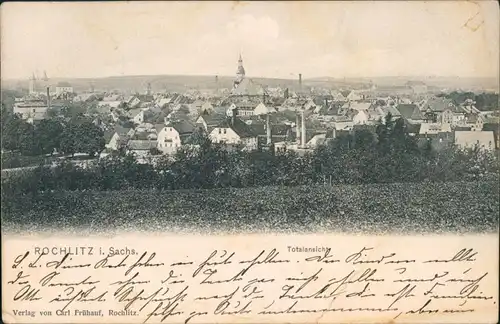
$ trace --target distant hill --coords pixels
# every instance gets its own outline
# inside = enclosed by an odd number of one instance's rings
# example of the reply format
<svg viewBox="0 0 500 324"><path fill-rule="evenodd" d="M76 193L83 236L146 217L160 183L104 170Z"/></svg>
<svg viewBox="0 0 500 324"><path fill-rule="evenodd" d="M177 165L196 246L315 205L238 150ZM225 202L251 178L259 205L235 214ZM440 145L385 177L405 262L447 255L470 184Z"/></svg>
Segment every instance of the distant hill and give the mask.
<svg viewBox="0 0 500 324"><path fill-rule="evenodd" d="M440 88L457 89L472 89L480 91L484 91L486 90L499 92L499 80L495 78L480 77L474 78L447 77L433 76L424 76L420 77L406 76L389 76L385 77L359 78L340 78L324 77L308 79L304 83L327 84L366 84L364 85L373 84L379 86L400 86L404 85L409 81L423 81L426 85Z"/></svg>
<svg viewBox="0 0 500 324"><path fill-rule="evenodd" d="M67 82L71 84L76 92L87 91L93 86L96 91L109 91L117 89L127 92L145 92L149 83L153 92L174 91L180 92L192 89L201 89L231 88L233 85L234 77L222 76L218 76L218 82L216 82L215 76L168 75L154 75L150 76L119 76L100 78L56 78L50 79L48 83L51 87L55 87L59 82ZM295 83L298 87L298 81L285 79L257 78L249 77L256 82L271 87L275 87L279 86L286 87L293 87ZM28 88L29 80L2 80L2 88Z"/></svg>
<svg viewBox="0 0 500 324"><path fill-rule="evenodd" d="M54 78L49 80L47 84L54 88L58 82L69 82L77 92L88 91L93 86L96 91L110 91L115 89L127 92L144 92L150 82L152 91L156 92L171 91L182 92L191 89L201 89L232 88L234 76L219 76L217 84L214 76L170 75L150 75L148 76L118 76L99 78ZM498 91L499 86L497 78L470 78L448 77L389 77L357 78L342 78L324 77L303 79L303 87L350 88L365 88L372 84L380 86L400 86L409 81L421 81L430 86L449 89L468 89L480 91ZM283 79L252 77L248 77L265 86L288 88L296 91L299 86L297 79ZM8 89L23 88L28 88L28 79L24 80L2 80L2 88Z"/></svg>

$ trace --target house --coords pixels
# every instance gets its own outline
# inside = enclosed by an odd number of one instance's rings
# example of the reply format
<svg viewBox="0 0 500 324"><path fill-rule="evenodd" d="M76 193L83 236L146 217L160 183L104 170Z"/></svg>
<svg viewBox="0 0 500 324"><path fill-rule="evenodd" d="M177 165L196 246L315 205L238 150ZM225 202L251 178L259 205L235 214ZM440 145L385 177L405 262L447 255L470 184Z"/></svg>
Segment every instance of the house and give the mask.
<svg viewBox="0 0 500 324"><path fill-rule="evenodd" d="M144 110L143 110L140 108L133 108L135 109L131 109L126 112L127 117L132 121L137 124L141 124L144 120Z"/></svg>
<svg viewBox="0 0 500 324"><path fill-rule="evenodd" d="M444 110L441 114L441 122L444 123L450 124L453 126L465 125L465 116L466 116L465 112L449 107Z"/></svg>
<svg viewBox="0 0 500 324"><path fill-rule="evenodd" d="M253 114L254 115L265 115L276 112L276 109L267 105L266 105L263 103L259 103L255 108Z"/></svg>
<svg viewBox="0 0 500 324"><path fill-rule="evenodd" d="M417 140L417 145L421 148L423 148L430 143L431 147L434 151L439 151L449 147L454 144L454 139L451 133L440 133L439 134L430 136L423 137L419 137Z"/></svg>
<svg viewBox="0 0 500 324"><path fill-rule="evenodd" d="M347 95L346 99L349 101L359 101L364 99L364 96L362 95L358 92L354 90L353 90Z"/></svg>
<svg viewBox="0 0 500 324"><path fill-rule="evenodd" d="M339 91L332 91L331 96L332 94L332 101L337 102L343 102L347 100L345 96Z"/></svg>
<svg viewBox="0 0 500 324"><path fill-rule="evenodd" d="M333 119L333 126L338 130L351 130L354 125L353 119L351 117L347 116L333 116L332 121Z"/></svg>
<svg viewBox="0 0 500 324"><path fill-rule="evenodd" d="M129 140L126 145L127 153L131 153L135 155L137 160L141 163L143 163L147 162L147 158L151 156L151 151L157 147L157 141L153 140Z"/></svg>
<svg viewBox="0 0 500 324"><path fill-rule="evenodd" d="M48 108L47 104L41 100L35 100L31 101L27 101L15 103L13 107L13 114L19 114L22 119L27 120L40 120L45 118Z"/></svg>
<svg viewBox="0 0 500 324"><path fill-rule="evenodd" d="M451 125L449 124L435 123L423 123L420 125L420 129L419 134L422 135L435 135L439 133L446 132L451 133Z"/></svg>
<svg viewBox="0 0 500 324"><path fill-rule="evenodd" d="M185 141L192 135L195 130L196 126L192 123L188 121L178 121L176 122L171 122L164 126L158 133L157 148L161 151L166 154L171 154L175 153L178 148L185 144Z"/></svg>
<svg viewBox="0 0 500 324"><path fill-rule="evenodd" d="M353 103L349 103L349 109L359 111L367 110L371 108L372 108L372 106L371 102L351 102Z"/></svg>
<svg viewBox="0 0 500 324"><path fill-rule="evenodd" d="M500 148L500 123L496 122L494 122L492 123L487 120L484 124L483 127L483 131L492 131L494 134L495 144L495 148L498 149Z"/></svg>
<svg viewBox="0 0 500 324"><path fill-rule="evenodd" d="M201 107L196 109L197 112L206 113L212 113L214 111L214 107L210 102L206 102L202 104Z"/></svg>
<svg viewBox="0 0 500 324"><path fill-rule="evenodd" d="M358 124L367 124L369 120L369 115L367 111L368 110L359 110L353 118L353 122L355 125Z"/></svg>
<svg viewBox="0 0 500 324"><path fill-rule="evenodd" d="M140 99L135 96L130 96L126 98L125 98L124 102L129 109L137 108L141 102Z"/></svg>
<svg viewBox="0 0 500 324"><path fill-rule="evenodd" d="M118 150L126 145L129 139L133 136L135 132L134 129L130 128L120 127L122 126L116 126L113 134L109 139L109 140L105 146L109 149L114 150Z"/></svg>
<svg viewBox="0 0 500 324"><path fill-rule="evenodd" d="M245 149L249 150L253 150L257 149L257 136L247 124L240 119L236 117L236 111L233 116L226 119L219 124L211 131L209 135L213 142L218 143L223 143L233 145L242 145Z"/></svg>
<svg viewBox="0 0 500 324"><path fill-rule="evenodd" d="M102 100L104 101L99 101L97 105L99 108L103 108L108 107L106 108L110 110L114 109L119 108L122 106L122 101L106 101Z"/></svg>
<svg viewBox="0 0 500 324"><path fill-rule="evenodd" d="M156 100L156 106L162 109L167 107L170 102L171 102L171 98L158 98L160 99Z"/></svg>
<svg viewBox="0 0 500 324"><path fill-rule="evenodd" d="M445 110L450 109L453 111L456 111L456 107L453 103L451 99L447 99L442 97L438 97L436 98L432 98L427 101L425 109L428 109L436 114L437 118L440 119L442 114Z"/></svg>
<svg viewBox="0 0 500 324"><path fill-rule="evenodd" d="M102 101L118 101L123 102L123 96L119 94L110 94L103 97Z"/></svg>
<svg viewBox="0 0 500 324"><path fill-rule="evenodd" d="M253 101L241 101L236 103L232 103L226 110L226 112L227 116L231 117L233 113L233 111L236 111L237 115L237 117L241 118L245 118L250 117L254 115L254 109L259 104Z"/></svg>
<svg viewBox="0 0 500 324"><path fill-rule="evenodd" d="M400 112L393 106L377 106L375 109L378 115L383 119L390 113L394 119L398 119L398 118L402 117Z"/></svg>
<svg viewBox="0 0 500 324"><path fill-rule="evenodd" d="M481 131L483 128L484 123L486 118L481 115L477 114L467 114L465 118L466 123L466 127L467 126L471 127L471 131Z"/></svg>
<svg viewBox="0 0 500 324"><path fill-rule="evenodd" d="M215 127L225 120L227 118L225 114L218 114L215 113L211 114L204 114L200 115L196 121L196 125L201 128L208 133L210 133L214 127Z"/></svg>
<svg viewBox="0 0 500 324"><path fill-rule="evenodd" d="M79 94L73 98L73 101L76 102L87 102L95 100L97 100L97 96L95 94L91 93L85 93L83 94Z"/></svg>
<svg viewBox="0 0 500 324"><path fill-rule="evenodd" d="M59 82L56 86L55 91L57 96L61 95L65 93L73 93L73 87L67 82Z"/></svg>
<svg viewBox="0 0 500 324"><path fill-rule="evenodd" d="M465 148L472 148L477 147L480 149L488 151L492 151L495 149L495 145L494 132L492 131L455 131L455 145L460 148L464 149Z"/></svg>
<svg viewBox="0 0 500 324"><path fill-rule="evenodd" d="M399 104L395 107L399 112L401 116L401 117L405 119L411 123L421 123L424 121L424 117L420 110L418 106L414 104Z"/></svg>

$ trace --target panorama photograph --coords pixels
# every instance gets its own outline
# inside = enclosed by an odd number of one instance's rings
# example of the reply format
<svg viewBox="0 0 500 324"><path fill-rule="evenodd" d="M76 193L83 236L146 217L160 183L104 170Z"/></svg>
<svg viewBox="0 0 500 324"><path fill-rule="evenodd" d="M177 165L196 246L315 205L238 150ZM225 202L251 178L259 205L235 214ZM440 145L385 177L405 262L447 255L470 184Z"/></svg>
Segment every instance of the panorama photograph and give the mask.
<svg viewBox="0 0 500 324"><path fill-rule="evenodd" d="M499 232L499 204L499 10L496 1L254 2L102 2L4 3L1 8L1 213L2 233L68 232L78 234L136 232L223 234L253 233L442 234Z"/></svg>

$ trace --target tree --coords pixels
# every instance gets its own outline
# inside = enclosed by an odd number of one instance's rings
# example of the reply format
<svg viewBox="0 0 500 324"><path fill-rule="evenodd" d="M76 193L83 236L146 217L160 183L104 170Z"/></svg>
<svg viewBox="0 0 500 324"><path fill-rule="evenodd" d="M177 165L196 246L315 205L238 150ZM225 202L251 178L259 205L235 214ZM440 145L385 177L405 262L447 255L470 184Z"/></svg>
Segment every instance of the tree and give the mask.
<svg viewBox="0 0 500 324"><path fill-rule="evenodd" d="M60 146L60 150L65 154L71 154L72 156L77 152L77 148L76 141L77 132L76 128L79 127L75 124L70 122L64 128L63 132L61 136Z"/></svg>
<svg viewBox="0 0 500 324"><path fill-rule="evenodd" d="M63 133L63 128L62 124L58 121L54 119L44 119L37 125L35 134L36 133L37 137L40 142L40 149L43 154L52 154L56 148L58 151L60 148L61 137Z"/></svg>
<svg viewBox="0 0 500 324"><path fill-rule="evenodd" d="M187 138L186 143L187 144L204 146L202 145L207 145L212 142L210 138L203 129L199 128L196 128L192 134Z"/></svg>
<svg viewBox="0 0 500 324"><path fill-rule="evenodd" d="M28 131L30 127L28 123L21 119L19 115L9 112L3 104L2 108L1 121L2 125L1 134L2 142L1 140L2 149L11 150L20 150L20 140L22 135L24 131Z"/></svg>
<svg viewBox="0 0 500 324"><path fill-rule="evenodd" d="M40 141L37 135L36 135L34 126L28 123L24 123L19 131L20 131L19 138L19 149L22 155L33 156L41 154L41 148Z"/></svg>
<svg viewBox="0 0 500 324"><path fill-rule="evenodd" d="M75 147L77 152L86 153L91 157L100 152L105 148L105 144L104 133L101 128L100 128L87 119L81 123L77 124L76 131L76 138Z"/></svg>

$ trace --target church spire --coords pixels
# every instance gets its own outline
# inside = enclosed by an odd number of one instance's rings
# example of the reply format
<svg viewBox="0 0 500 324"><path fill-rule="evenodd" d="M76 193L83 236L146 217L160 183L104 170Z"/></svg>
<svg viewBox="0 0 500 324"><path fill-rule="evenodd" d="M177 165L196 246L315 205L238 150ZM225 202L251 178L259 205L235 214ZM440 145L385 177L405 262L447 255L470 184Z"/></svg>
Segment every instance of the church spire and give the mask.
<svg viewBox="0 0 500 324"><path fill-rule="evenodd" d="M244 79L245 75L245 70L243 66L243 63L241 53L239 55L238 66L236 74L236 82L238 83L242 81Z"/></svg>

